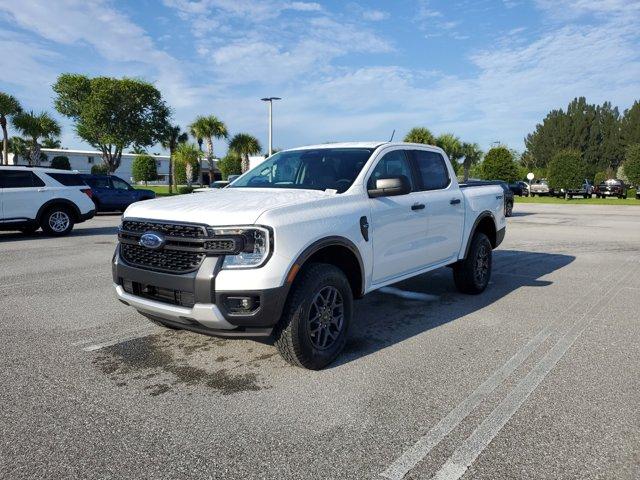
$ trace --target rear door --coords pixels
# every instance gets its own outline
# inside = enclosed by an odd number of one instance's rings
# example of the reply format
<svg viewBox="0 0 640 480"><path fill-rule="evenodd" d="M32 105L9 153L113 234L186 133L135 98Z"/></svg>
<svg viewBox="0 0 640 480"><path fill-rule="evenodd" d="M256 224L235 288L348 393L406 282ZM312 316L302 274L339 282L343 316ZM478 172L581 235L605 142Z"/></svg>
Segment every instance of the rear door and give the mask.
<svg viewBox="0 0 640 480"><path fill-rule="evenodd" d="M44 181L31 171L26 169L0 169L0 188L2 191L3 215L3 222L17 222L36 219L37 213L40 207L48 200L49 190L46 186Z"/></svg>
<svg viewBox="0 0 640 480"><path fill-rule="evenodd" d="M370 198L371 216L371 236L374 254L372 280L372 284L378 284L410 272L418 270L424 265L427 225L427 217L425 209L419 205L414 192L410 194L375 198ZM413 186L415 181L410 162L403 149L397 149L384 154L374 167L367 181L367 189L375 188L375 181L380 178L396 177L402 175L406 176Z"/></svg>
<svg viewBox="0 0 640 480"><path fill-rule="evenodd" d="M124 209L125 208L135 201L135 193L130 185L121 179L117 177L112 176L110 177L112 188L113 188L112 193L114 200L115 207Z"/></svg>
<svg viewBox="0 0 640 480"><path fill-rule="evenodd" d="M418 176L418 182L416 195L421 203L426 205L425 209L428 219L426 238L427 243L425 253L427 266L456 260L461 244L464 225L464 200L456 181L453 177L453 172L449 170L448 163L440 152L436 151L414 149L410 151Z"/></svg>

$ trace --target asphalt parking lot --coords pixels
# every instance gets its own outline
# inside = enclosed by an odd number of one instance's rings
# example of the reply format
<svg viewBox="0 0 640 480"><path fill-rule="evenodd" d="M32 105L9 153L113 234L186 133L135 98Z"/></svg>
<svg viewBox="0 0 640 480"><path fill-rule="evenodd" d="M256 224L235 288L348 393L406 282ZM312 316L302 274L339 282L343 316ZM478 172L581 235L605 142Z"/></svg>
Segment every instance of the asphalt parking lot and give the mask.
<svg viewBox="0 0 640 480"><path fill-rule="evenodd" d="M70 238L53 239L0 232L0 349L3 366L0 372L0 478L329 478L352 479L368 478L507 479L521 478L640 479L640 207L529 205L517 205L503 245L495 251L493 283L483 295L471 297L456 293L448 268L394 286L357 302L355 323L345 354L325 371L313 372L287 366L271 345L245 340L221 340L182 331L163 330L114 299L109 269L119 215L100 216L77 227Z"/></svg>

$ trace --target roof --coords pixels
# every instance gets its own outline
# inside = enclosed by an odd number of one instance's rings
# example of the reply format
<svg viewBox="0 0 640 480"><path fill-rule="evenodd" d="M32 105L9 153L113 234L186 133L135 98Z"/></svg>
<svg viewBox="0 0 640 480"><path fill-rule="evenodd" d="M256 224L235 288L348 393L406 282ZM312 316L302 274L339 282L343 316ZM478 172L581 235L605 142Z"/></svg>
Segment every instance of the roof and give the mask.
<svg viewBox="0 0 640 480"><path fill-rule="evenodd" d="M65 173L78 174L78 170L74 170L58 169L54 168L37 166L19 165L0 165L0 169L6 169L35 170L39 172L50 173Z"/></svg>
<svg viewBox="0 0 640 480"><path fill-rule="evenodd" d="M439 148L438 147L431 145L402 142L370 141L364 142L344 142L328 143L304 146L287 149L290 150L317 149L324 148L363 148L374 149L383 145L386 146L418 146L423 147L427 146L435 148Z"/></svg>

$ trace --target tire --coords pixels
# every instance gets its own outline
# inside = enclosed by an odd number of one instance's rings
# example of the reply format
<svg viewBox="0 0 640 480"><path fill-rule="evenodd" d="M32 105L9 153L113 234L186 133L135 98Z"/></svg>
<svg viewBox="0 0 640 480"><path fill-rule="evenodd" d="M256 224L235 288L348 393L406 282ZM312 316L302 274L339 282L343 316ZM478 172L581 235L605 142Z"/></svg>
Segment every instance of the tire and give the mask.
<svg viewBox="0 0 640 480"><path fill-rule="evenodd" d="M73 216L70 210L64 206L53 206L46 211L41 220L41 228L47 235L56 236L62 236L67 235L72 231L74 224Z"/></svg>
<svg viewBox="0 0 640 480"><path fill-rule="evenodd" d="M321 369L333 361L343 349L346 342L353 309L353 297L350 285L344 273L333 265L317 263L303 267L291 289L280 321L275 329L275 343L282 357L292 365L314 370Z"/></svg>
<svg viewBox="0 0 640 480"><path fill-rule="evenodd" d="M487 236L483 233L476 233L473 238L466 258L456 263L453 268L454 282L458 290L462 293L475 295L483 292L487 287L491 277L492 265L492 246ZM478 268L478 275L476 275L476 268Z"/></svg>
<svg viewBox="0 0 640 480"><path fill-rule="evenodd" d="M624 194L621 198L626 200L627 198L627 194Z"/></svg>
<svg viewBox="0 0 640 480"><path fill-rule="evenodd" d="M513 208L513 204L512 202L508 202L505 207L505 217L510 217L512 216Z"/></svg>

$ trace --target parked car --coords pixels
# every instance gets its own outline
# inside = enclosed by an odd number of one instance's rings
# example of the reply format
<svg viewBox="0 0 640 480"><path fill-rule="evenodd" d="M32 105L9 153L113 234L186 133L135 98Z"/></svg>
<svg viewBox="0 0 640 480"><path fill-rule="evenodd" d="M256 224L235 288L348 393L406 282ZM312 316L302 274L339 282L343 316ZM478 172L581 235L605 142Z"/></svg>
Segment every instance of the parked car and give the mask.
<svg viewBox="0 0 640 480"><path fill-rule="evenodd" d="M515 197L510 185L503 181L495 180L471 180L464 185L496 185L501 187L503 191L504 195L504 213L505 217L511 217L513 212L514 200Z"/></svg>
<svg viewBox="0 0 640 480"><path fill-rule="evenodd" d="M618 179L609 179L606 180L596 187L595 191L597 198L613 197L617 197L621 199L627 199L627 187L623 181Z"/></svg>
<svg viewBox="0 0 640 480"><path fill-rule="evenodd" d="M184 195L133 204L124 213L112 266L114 285L118 298L158 324L216 336L272 336L283 358L292 364L312 369L320 369L335 359L345 345L355 305L352 300L384 286L445 266L451 266L456 287L469 295L484 292L492 272L492 251L505 237L503 189L495 185L458 185L454 169L442 149L425 145L363 142L312 146L278 152L223 189L209 194Z"/></svg>
<svg viewBox="0 0 640 480"><path fill-rule="evenodd" d="M529 191L528 189L529 187L527 183L523 181L519 181L509 184L509 187L511 191L512 191L514 195L523 196L527 196L529 195Z"/></svg>
<svg viewBox="0 0 640 480"><path fill-rule="evenodd" d="M152 199L156 197L155 191L145 189L137 189L131 186L130 184L115 175L80 174L84 181L90 186L93 191L93 199L97 212L112 211L123 211L130 205L138 201Z"/></svg>
<svg viewBox="0 0 640 480"><path fill-rule="evenodd" d="M579 187L567 189L561 188L558 192L558 197L564 197L570 199L576 196L581 196L586 199L591 198L594 191L594 187L588 179L584 179L582 183Z"/></svg>
<svg viewBox="0 0 640 480"><path fill-rule="evenodd" d="M553 196L555 192L554 193L554 189L550 188L546 179L538 179L533 182L530 187L529 192L531 197L535 197L536 195L541 196Z"/></svg>
<svg viewBox="0 0 640 480"><path fill-rule="evenodd" d="M228 182L231 183L241 176L242 175L229 175L227 179Z"/></svg>
<svg viewBox="0 0 640 480"><path fill-rule="evenodd" d="M638 186L636 187L635 198L638 200L640 200L640 186Z"/></svg>
<svg viewBox="0 0 640 480"><path fill-rule="evenodd" d="M0 230L17 230L27 233L33 233L40 228L48 235L59 236L69 234L75 224L86 221L95 215L95 207L92 201L92 190L77 173L63 170L39 168L3 166L0 169Z"/></svg>
<svg viewBox="0 0 640 480"><path fill-rule="evenodd" d="M218 181L211 182L210 187L211 188L216 189L220 189L226 187L229 183L229 181L222 180L218 180Z"/></svg>

